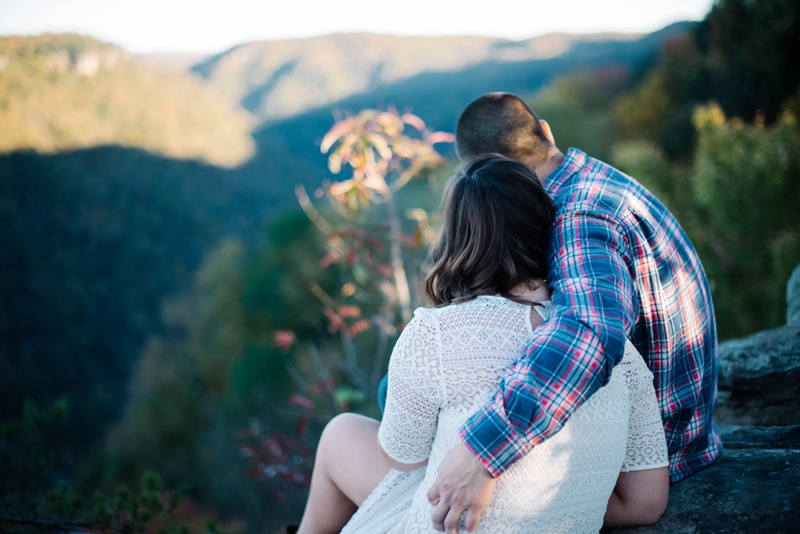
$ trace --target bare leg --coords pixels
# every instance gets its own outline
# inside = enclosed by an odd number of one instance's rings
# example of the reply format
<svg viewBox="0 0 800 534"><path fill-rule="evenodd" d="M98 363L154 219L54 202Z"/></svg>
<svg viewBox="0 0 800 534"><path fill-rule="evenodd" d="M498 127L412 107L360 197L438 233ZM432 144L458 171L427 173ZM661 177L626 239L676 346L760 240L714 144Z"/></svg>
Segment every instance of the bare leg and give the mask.
<svg viewBox="0 0 800 534"><path fill-rule="evenodd" d="M356 414L346 413L333 418L325 428L319 442L308 499L298 534L338 533L357 509L390 469L378 443L378 421Z"/></svg>

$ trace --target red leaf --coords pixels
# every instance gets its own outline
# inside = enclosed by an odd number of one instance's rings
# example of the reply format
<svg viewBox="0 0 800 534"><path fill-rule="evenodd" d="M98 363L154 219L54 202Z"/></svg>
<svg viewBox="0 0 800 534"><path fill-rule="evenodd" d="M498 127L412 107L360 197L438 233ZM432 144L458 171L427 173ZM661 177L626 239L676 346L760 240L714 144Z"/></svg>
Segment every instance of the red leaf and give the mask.
<svg viewBox="0 0 800 534"><path fill-rule="evenodd" d="M295 427L296 432L300 437L304 437L306 433L307 428L309 421L309 416L301 416L297 421Z"/></svg>
<svg viewBox="0 0 800 534"><path fill-rule="evenodd" d="M425 124L423 120L419 117L410 113L406 113L401 116L402 121L414 127L421 132L425 129Z"/></svg>
<svg viewBox="0 0 800 534"><path fill-rule="evenodd" d="M350 335L354 336L360 333L369 329L371 325L371 321L365 319L355 323L355 324L350 327Z"/></svg>
<svg viewBox="0 0 800 534"><path fill-rule="evenodd" d="M360 308L358 306L350 305L347 305L339 307L338 312L341 317L356 317L360 316L361 312Z"/></svg>
<svg viewBox="0 0 800 534"><path fill-rule="evenodd" d="M434 132L426 137L426 142L430 144L441 143L449 143L454 142L455 138L452 134L445 132Z"/></svg>
<svg viewBox="0 0 800 534"><path fill-rule="evenodd" d="M284 353L288 353L291 349L293 345L296 340L296 336L293 331L283 330L273 331L273 346L281 349Z"/></svg>
<svg viewBox="0 0 800 534"><path fill-rule="evenodd" d="M290 396L289 401L290 403L299 405L311 411L314 407L314 402L307 397L298 394L294 394Z"/></svg>
<svg viewBox="0 0 800 534"><path fill-rule="evenodd" d="M339 255L335 253L329 253L323 257L320 261L320 267L324 269L333 264L337 262L341 259Z"/></svg>

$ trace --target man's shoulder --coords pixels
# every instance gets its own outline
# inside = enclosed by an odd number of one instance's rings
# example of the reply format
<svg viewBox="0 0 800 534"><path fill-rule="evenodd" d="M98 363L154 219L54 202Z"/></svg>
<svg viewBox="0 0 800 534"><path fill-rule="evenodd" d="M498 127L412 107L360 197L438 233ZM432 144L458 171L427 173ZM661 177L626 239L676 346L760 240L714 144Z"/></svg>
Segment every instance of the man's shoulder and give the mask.
<svg viewBox="0 0 800 534"><path fill-rule="evenodd" d="M565 160L571 173L569 179L564 182L564 186L571 187L593 185L592 189L595 193L612 192L616 189L639 189L644 187L636 179L606 162L588 155L576 149L571 148ZM598 185L604 187L598 189Z"/></svg>
<svg viewBox="0 0 800 534"><path fill-rule="evenodd" d="M603 161L589 156L579 150L570 148L564 162L566 173L552 189L550 193L560 213L572 213L577 212L601 214L615 218L623 216L624 212L631 210L665 211L663 205L652 193L633 177Z"/></svg>

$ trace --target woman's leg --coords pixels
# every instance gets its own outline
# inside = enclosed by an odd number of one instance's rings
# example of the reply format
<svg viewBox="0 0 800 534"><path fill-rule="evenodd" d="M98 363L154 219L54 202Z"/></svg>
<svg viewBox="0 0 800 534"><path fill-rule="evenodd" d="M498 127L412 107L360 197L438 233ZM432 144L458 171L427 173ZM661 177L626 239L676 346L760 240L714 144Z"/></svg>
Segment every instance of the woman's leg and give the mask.
<svg viewBox="0 0 800 534"><path fill-rule="evenodd" d="M378 442L378 421L356 414L346 413L335 417L325 427L318 446L308 499L298 533L304 534L338 533L360 505L388 472L390 467L385 460Z"/></svg>

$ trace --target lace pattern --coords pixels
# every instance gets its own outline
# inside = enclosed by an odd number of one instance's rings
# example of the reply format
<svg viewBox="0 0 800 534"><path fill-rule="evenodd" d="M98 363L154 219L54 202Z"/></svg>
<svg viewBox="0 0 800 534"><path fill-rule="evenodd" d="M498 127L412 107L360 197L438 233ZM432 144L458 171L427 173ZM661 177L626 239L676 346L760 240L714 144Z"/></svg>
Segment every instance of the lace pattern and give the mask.
<svg viewBox="0 0 800 534"><path fill-rule="evenodd" d="M386 452L400 462L413 463L429 458L428 466L408 474L392 471L362 506L343 532L384 532L435 533L429 516L433 509L425 496L447 451L458 442L458 428L494 394L507 367L514 362L531 336L530 307L498 297L480 297L470 302L433 309L418 309L396 344L390 363L387 404L378 437ZM667 466L667 449L649 369L629 341L622 361L614 369L608 383L579 408L556 435L534 449L499 478L495 493L481 520L478 532L599 532L605 509L619 472ZM546 319L549 309L534 308Z"/></svg>

